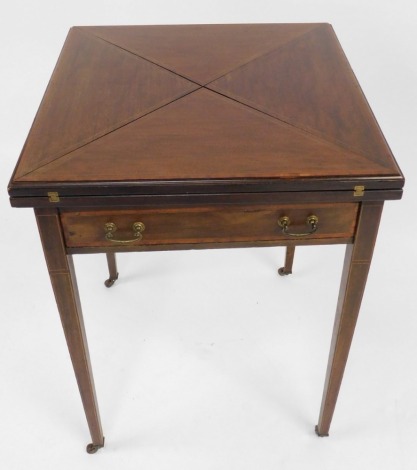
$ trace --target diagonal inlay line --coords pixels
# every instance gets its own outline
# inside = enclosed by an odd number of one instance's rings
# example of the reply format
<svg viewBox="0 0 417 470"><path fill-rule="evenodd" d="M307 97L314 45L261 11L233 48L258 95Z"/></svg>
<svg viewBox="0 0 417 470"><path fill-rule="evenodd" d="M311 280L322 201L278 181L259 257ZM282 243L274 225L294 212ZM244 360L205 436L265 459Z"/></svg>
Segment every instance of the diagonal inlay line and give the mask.
<svg viewBox="0 0 417 470"><path fill-rule="evenodd" d="M132 51L98 35L87 31L85 32L109 44L133 55L149 62L152 64L161 68L195 84L239 103L243 105L258 111L266 115L290 126L320 139L336 145L344 149L370 160L367 155L351 147L344 142L336 139L332 139L315 129L311 129L307 127L301 127L290 122L289 118L283 115L279 116L268 113L266 110L249 103L241 101L237 98L215 89L209 87L210 84L232 73L234 73L254 61L259 60L273 54L279 49L286 46L295 41L301 41L305 35L309 34L323 25L318 24L294 37L289 38L288 40L271 49L253 57L249 61L242 63L236 67L202 85L188 77L181 74L171 68L169 68L156 61ZM145 116L144 115L137 118L138 119ZM153 112L160 108L156 108ZM132 119L132 122L137 119Z"/></svg>
<svg viewBox="0 0 417 470"><path fill-rule="evenodd" d="M333 44L338 42L330 26L320 25L278 48L205 85L208 89L246 105L304 131L317 136L342 148L350 150L383 167L393 170L392 166L378 155L390 154L389 149L384 145L379 128L353 73L344 55ZM293 61L294 54L304 60ZM328 41L330 36L334 36L334 41Z"/></svg>
<svg viewBox="0 0 417 470"><path fill-rule="evenodd" d="M200 87L202 86L202 84L167 67L157 62L137 53L130 50L106 39L105 39L98 35L90 32L84 31L94 37L108 44L124 51L138 58L146 61L166 71L178 76L183 79L188 81Z"/></svg>
<svg viewBox="0 0 417 470"><path fill-rule="evenodd" d="M281 117L276 116L256 107L245 102L239 101L238 99L228 95L221 92L204 86L203 88L211 92L219 95L241 105L249 108L260 113L265 115L275 120L296 130L301 133L306 134L315 139L318 140L335 145L343 150L346 150L359 157L365 158L368 162L369 161L378 167L389 168L371 159L366 155L356 150L349 147L345 143L330 139L318 133L308 129L295 125Z"/></svg>
<svg viewBox="0 0 417 470"><path fill-rule="evenodd" d="M253 57L249 60L245 62L240 64L236 67L211 80L203 85L205 87L209 87L209 85L216 81L221 79L232 73L236 73L239 69L243 68L252 62L259 60L275 52L281 48L286 46L291 43L300 39L304 36L310 33L321 26L319 24L306 31L305 31L294 37L290 38L286 41L281 43L277 46L267 50Z"/></svg>
<svg viewBox="0 0 417 470"><path fill-rule="evenodd" d="M210 91L218 94L264 114L285 124L322 140L336 145L344 149L370 160L368 156L357 150L352 148L345 143L336 139L332 139L314 129L305 128L291 123L289 118L272 114L261 108L249 103L241 101L237 98L215 89L209 87L210 84L232 73L234 73L254 61L259 60L273 54L279 49L295 41L301 41L304 36L323 26L318 24L294 37L289 38L287 41L283 42L276 47L253 57L249 61L245 62L223 74L211 80L203 85L157 62L117 44L94 33L86 31L85 32L109 44L161 68L195 84ZM151 113L147 113L129 122L132 122ZM150 112L156 111L161 108L157 108ZM74 148L72 151L78 150Z"/></svg>
<svg viewBox="0 0 417 470"><path fill-rule="evenodd" d="M202 87L211 92L215 93L234 102L247 107L251 109L267 116L293 129L302 134L308 135L315 140L328 143L334 145L338 147L342 150L346 150L373 163L375 165L381 168L383 167L386 168L385 165L381 165L368 158L368 156L363 154L363 153L351 148L343 142L335 141L317 133L301 127L295 125L290 122L276 116L256 107L244 102L242 102L237 99L219 92L210 88Z"/></svg>
<svg viewBox="0 0 417 470"><path fill-rule="evenodd" d="M217 31L226 42L219 44L212 41L218 39L214 28L224 26L215 24L201 25L185 25L184 31L178 31L178 25L165 25L166 30L171 32L166 36L155 31L163 27L150 25L142 26L86 27L88 33L154 64L158 65L179 76L204 86L221 77L296 39L319 27L322 23L300 24L290 24L276 25L255 23L251 25L237 24L228 26L250 28L246 31L240 29L236 30L231 40L221 35L222 30ZM262 43L259 37L261 26L269 29L264 30L264 44L261 51L258 46L245 48L242 43L253 37L253 44ZM178 48L168 51L163 39L177 43ZM200 58L207 55L207 65L202 70ZM198 29L188 31L188 35L182 36L187 27L198 27ZM248 57L236 58L236 53L244 51ZM181 43L184 48L183 54L177 56L178 52L182 52ZM153 45L148 44L150 39L154 39ZM212 36L206 35L211 28ZM137 29L137 38L132 32ZM228 65L227 54L232 64ZM202 77L209 74L210 79ZM148 27L149 34L144 33ZM302 30L294 32L293 28ZM217 55L212 52L217 50Z"/></svg>
<svg viewBox="0 0 417 470"><path fill-rule="evenodd" d="M65 65L60 65L59 61L33 125L22 153L32 154L34 158L16 175L17 182L38 169L56 161L71 152L101 138L106 135L194 91L198 90L201 86L187 79L183 79L155 64L122 50L91 35L87 35L78 28L74 28L63 51L67 62L71 59L74 70L77 64L77 75ZM124 63L128 56L134 84L126 90L125 84L129 84L129 74L121 79L116 76L117 89L109 86L114 82L111 73L104 77L97 75L107 56L111 57L113 64ZM82 84L78 102L72 99L72 95L67 93L63 95L63 91L70 86L78 93ZM154 75L160 87L168 86L160 94L151 81ZM141 88L146 81L152 86L152 94L148 97L146 88ZM81 49L77 46L85 43L84 36L91 38L87 43L87 49ZM119 94L122 101L122 113L118 113L119 101ZM77 123L83 118L87 124L86 128ZM94 85L98 82L103 87L96 92ZM106 48L121 52L107 54ZM91 57L95 58L91 66ZM52 120L49 115L56 116ZM138 61L137 69L134 62Z"/></svg>
<svg viewBox="0 0 417 470"><path fill-rule="evenodd" d="M104 137L108 136L134 123L139 120L152 114L159 110L166 108L191 94L203 89L205 93L215 96L216 95L235 105L237 104L265 116L281 125L284 125L293 132L297 132L300 136L309 137L317 142L330 144L343 151L347 151L359 158L363 161L372 162L373 167L369 167L369 174L373 174L376 168L380 169L384 169L383 174L387 175L388 171L393 169L380 163L378 160L370 158L359 149L354 148L344 141L338 140L335 135L330 136L322 133L321 129L311 128L307 122L300 121L294 118L286 117L285 113L282 113L280 108L276 109L272 107L265 106L261 99L260 103L254 102L252 94L246 92L249 91L245 87L235 90L233 81L231 82L223 79L229 75L233 78L236 72L239 79L240 71L249 66L249 77L252 83L255 81L256 86L257 71L259 74L259 65L252 66L252 63L265 59L268 65L268 57L278 53L278 58L282 57L282 53L279 49L284 49L284 58L293 50L285 51L286 47L291 43L297 44L298 48L300 42L303 43L303 47L309 47L304 45L306 43L305 36L310 34L316 35L316 30L326 30L324 26L319 25L312 28L281 44L273 49L263 53L252 59L244 64L242 64L216 79L212 80L203 86L192 80L182 75L144 57L97 35L87 31L82 28L76 28L79 34L90 38L91 44L95 44L96 49L99 54L103 55L108 47L116 51L120 51L121 54L119 59L119 52L109 53L110 57L116 57L118 60L123 60L123 57L133 57L133 61L130 61L131 67L121 82L115 82L118 86L115 94L112 87L113 96L110 96L114 103L114 98L118 96L120 86L123 92L123 84L129 83L128 80L131 74L134 80L133 95L148 90L143 85L143 79L153 82L153 68L164 70L161 74L156 73L155 76L158 81L161 76L161 80L158 86L162 86L166 78L173 88L169 89L173 92L177 89L177 96L176 98L164 102L160 97L159 99L160 105L152 108L152 100L157 98L152 98L150 103L145 101L145 108L141 102L141 97L137 103L138 105L137 112L142 105L142 112L136 115L132 114L127 120L120 120L118 125L114 125L110 128L105 129L98 135L97 133L87 140L79 138L79 145L72 148L62 148L63 152L54 158L50 158L42 163L42 159L38 160L38 166L26 172L22 172L16 179L16 181L30 181L27 176L33 173L37 174L38 178L42 176L44 172L53 174L54 170L54 165L57 161L66 157L71 158L71 154L98 141ZM88 85L84 90L84 95L89 92L91 85L95 83L94 78L97 71L97 62L94 67L86 70L90 72ZM112 77L111 73L106 79L108 81L102 81L101 85L104 85L104 90L109 89L107 84L111 83ZM119 115L117 103L116 104L114 116L110 116L114 123L118 121L114 118ZM142 64L149 64L143 66L136 71L135 65L134 64L136 59ZM280 64L278 70L282 70L282 63L278 63L277 59L273 59L271 63L274 68L277 63ZM268 66L266 69L269 73L268 77L271 77L271 69L273 73L275 71ZM124 104L125 108L121 107L120 110L126 114L127 107ZM200 112L203 114L207 112L203 105ZM220 86L216 87L213 82L220 81ZM246 71L243 80L248 80ZM88 60L90 56L86 54L84 60ZM49 168L46 170L44 169L52 164L52 170ZM187 90L188 83L188 91L181 91L181 85L183 81L182 90ZM103 109L111 111L111 106ZM170 75L176 78L169 81ZM121 95L125 102L126 104L126 96ZM299 104L299 97L297 96L297 100L296 104ZM136 109L132 106L130 112ZM335 159L339 153L336 150ZM62 164L58 163L56 170ZM229 90L229 83L233 83ZM313 95L313 100L317 98L317 96ZM258 81L263 79L261 75ZM275 86L275 80L271 83ZM239 95L243 90L243 96ZM129 60L125 59L127 62L129 65ZM259 82L257 85L259 92ZM190 90L190 86L195 88ZM154 96L159 97L158 93ZM178 93L182 93L179 97ZM291 96L289 102L291 104ZM97 145L105 145L103 143ZM319 98L322 98L319 93ZM33 177L36 179L35 174ZM261 71L264 69L261 67ZM255 92L255 98L257 96ZM62 142L65 144L65 140Z"/></svg>
<svg viewBox="0 0 417 470"><path fill-rule="evenodd" d="M226 167L235 175L242 177L260 176L263 168L274 168L282 176L300 172L306 176L312 169L312 157L329 162L329 167L324 168L325 174L340 175L340 158L334 159L333 155L343 155L361 168L369 168L369 175L381 174L380 166L375 163L370 168L363 156L342 149L320 138L226 97L203 88L166 106L160 113L153 113L126 126L117 133L89 144L83 153L71 152L52 169L56 181L65 181L74 160L88 156L89 160L83 170L88 178L98 179L104 181L127 179L164 179L168 175L174 179L219 178L225 163L225 155L229 156ZM44 175L51 171L40 169L34 180L44 181ZM183 130L196 124L196 133L192 137ZM181 162L182 172L177 174L172 161ZM177 147L172 146L171 134L179 138ZM99 155L102 166L97 168L94 163ZM119 155L118 166L114 167L114 155ZM299 166L305 154L305 166ZM283 154L292 157L282 160ZM241 122L242 126L236 127L235 122ZM298 148L300 152L293 153L294 148ZM124 172L123 167L132 169ZM217 141L212 139L218 135Z"/></svg>
<svg viewBox="0 0 417 470"><path fill-rule="evenodd" d="M159 107L139 116L138 117L115 128L83 144L76 148L74 148L50 161L24 174L19 176L16 181L24 180L23 179L30 174L38 172L38 170L43 169L48 166L78 150L91 144L96 141L125 127L161 109L166 107L175 102L189 95L194 93L204 87L198 87L200 88L191 91Z"/></svg>

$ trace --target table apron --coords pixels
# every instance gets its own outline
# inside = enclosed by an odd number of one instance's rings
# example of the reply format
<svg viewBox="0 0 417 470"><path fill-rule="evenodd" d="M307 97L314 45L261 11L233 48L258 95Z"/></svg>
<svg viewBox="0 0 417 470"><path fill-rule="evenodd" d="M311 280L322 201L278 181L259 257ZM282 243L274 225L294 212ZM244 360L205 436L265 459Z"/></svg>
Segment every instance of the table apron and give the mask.
<svg viewBox="0 0 417 470"><path fill-rule="evenodd" d="M257 246L346 243L351 242L355 232L359 203L336 203L304 204L245 206L218 206L154 209L127 209L79 210L61 210L60 216L65 242L68 252L74 253L81 249L96 252L127 251L203 248ZM283 219L288 227L283 227Z"/></svg>

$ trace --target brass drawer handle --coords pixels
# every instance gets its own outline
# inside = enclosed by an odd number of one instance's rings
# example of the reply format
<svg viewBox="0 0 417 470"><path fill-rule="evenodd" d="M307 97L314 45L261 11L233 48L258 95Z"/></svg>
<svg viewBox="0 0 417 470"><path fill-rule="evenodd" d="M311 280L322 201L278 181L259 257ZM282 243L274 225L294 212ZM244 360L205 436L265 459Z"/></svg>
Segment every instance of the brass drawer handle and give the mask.
<svg viewBox="0 0 417 470"><path fill-rule="evenodd" d="M141 222L135 222L132 226L134 239L120 240L114 238L114 234L117 230L117 226L113 222L109 222L104 225L105 239L114 243L127 244L132 243L136 241L140 241L142 238L142 234L145 230L145 225Z"/></svg>
<svg viewBox="0 0 417 470"><path fill-rule="evenodd" d="M284 216L280 217L278 221L278 225L282 228L282 233L289 236L298 237L302 237L307 236L317 231L318 225L318 217L314 215L309 215L306 220L306 224L310 226L310 230L308 232L296 233L289 232L289 226L291 222L289 216Z"/></svg>

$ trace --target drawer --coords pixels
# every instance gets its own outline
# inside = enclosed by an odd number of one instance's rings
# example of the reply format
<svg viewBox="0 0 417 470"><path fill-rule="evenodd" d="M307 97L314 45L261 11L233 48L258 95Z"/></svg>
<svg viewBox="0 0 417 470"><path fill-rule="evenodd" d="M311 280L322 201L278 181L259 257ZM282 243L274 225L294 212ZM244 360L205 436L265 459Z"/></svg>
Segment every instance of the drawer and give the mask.
<svg viewBox="0 0 417 470"><path fill-rule="evenodd" d="M179 244L276 241L302 239L339 238L349 238L353 236L357 217L358 205L354 203L340 203L336 204L318 204L251 206L217 206L190 208L109 210L81 211L62 211L61 218L67 247L106 247L110 246Z"/></svg>

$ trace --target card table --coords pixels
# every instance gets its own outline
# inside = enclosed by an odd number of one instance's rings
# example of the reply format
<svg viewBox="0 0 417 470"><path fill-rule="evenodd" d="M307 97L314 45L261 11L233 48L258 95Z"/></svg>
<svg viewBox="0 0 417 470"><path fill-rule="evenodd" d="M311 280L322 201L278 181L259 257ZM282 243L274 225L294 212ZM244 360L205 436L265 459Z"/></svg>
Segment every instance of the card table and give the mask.
<svg viewBox="0 0 417 470"><path fill-rule="evenodd" d="M118 277L115 252L273 246L287 246L286 261L279 274L290 275L296 245L346 244L346 251L321 408L316 431L319 436L328 435L364 291L384 202L401 198L404 179L330 25L329 24L264 24L71 27L8 187L12 206L34 208L46 261L92 440L86 451L94 454L104 443L72 255L87 253L106 253L110 275L105 285L112 286Z"/></svg>

